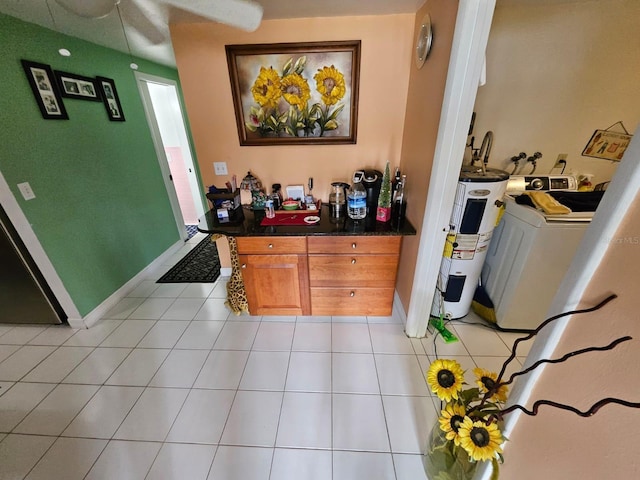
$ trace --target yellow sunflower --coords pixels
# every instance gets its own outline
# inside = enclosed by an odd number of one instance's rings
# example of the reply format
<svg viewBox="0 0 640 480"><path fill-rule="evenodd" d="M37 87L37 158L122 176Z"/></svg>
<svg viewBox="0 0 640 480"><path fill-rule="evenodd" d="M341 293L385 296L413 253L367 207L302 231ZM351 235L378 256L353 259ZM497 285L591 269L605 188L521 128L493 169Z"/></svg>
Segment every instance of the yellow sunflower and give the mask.
<svg viewBox="0 0 640 480"><path fill-rule="evenodd" d="M281 84L281 80L277 72L271 67L267 69L264 67L260 67L260 72L251 89L254 100L261 106L265 108L275 108L282 95Z"/></svg>
<svg viewBox="0 0 640 480"><path fill-rule="evenodd" d="M492 459L498 453L502 454L501 444L503 440L501 433L496 424L492 423L488 425L481 421L473 422L472 418L466 417L458 429L458 434L460 438L460 444L465 450L471 458L477 461L483 461Z"/></svg>
<svg viewBox="0 0 640 480"><path fill-rule="evenodd" d="M300 75L296 73L286 75L281 81L281 86L284 98L291 106L296 106L300 109L304 108L310 98L310 89L306 80Z"/></svg>
<svg viewBox="0 0 640 480"><path fill-rule="evenodd" d="M442 400L448 402L454 399L458 400L458 394L462 387L464 380L463 371L459 363L453 360L439 359L432 362L427 372L427 382L432 391Z"/></svg>
<svg viewBox="0 0 640 480"><path fill-rule="evenodd" d="M326 105L333 105L343 98L346 92L346 88L343 74L332 65L329 67L324 67L315 74L314 79L316 82L316 89L321 94L323 103Z"/></svg>
<svg viewBox="0 0 640 480"><path fill-rule="evenodd" d="M455 403L449 403L441 412L441 417L439 418L440 428L446 435L446 440L453 440L456 446L460 445L458 430L464 419L466 414L465 407Z"/></svg>
<svg viewBox="0 0 640 480"><path fill-rule="evenodd" d="M482 394L487 393L491 389L495 387L497 380L497 374L493 372L490 372L481 368L475 368L473 373L477 376L476 382ZM506 402L507 398L507 393L508 387L505 385L501 385L492 395L488 400L500 402Z"/></svg>

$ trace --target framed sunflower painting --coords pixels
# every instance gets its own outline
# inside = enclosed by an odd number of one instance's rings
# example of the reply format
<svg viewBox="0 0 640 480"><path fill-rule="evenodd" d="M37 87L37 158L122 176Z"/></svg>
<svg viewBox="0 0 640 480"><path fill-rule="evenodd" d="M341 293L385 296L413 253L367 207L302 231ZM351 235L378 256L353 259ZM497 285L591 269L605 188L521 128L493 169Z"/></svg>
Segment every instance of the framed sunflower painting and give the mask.
<svg viewBox="0 0 640 480"><path fill-rule="evenodd" d="M314 144L356 144L360 53L360 41L351 41L238 45L226 45L226 52L240 145L249 146Z"/></svg>

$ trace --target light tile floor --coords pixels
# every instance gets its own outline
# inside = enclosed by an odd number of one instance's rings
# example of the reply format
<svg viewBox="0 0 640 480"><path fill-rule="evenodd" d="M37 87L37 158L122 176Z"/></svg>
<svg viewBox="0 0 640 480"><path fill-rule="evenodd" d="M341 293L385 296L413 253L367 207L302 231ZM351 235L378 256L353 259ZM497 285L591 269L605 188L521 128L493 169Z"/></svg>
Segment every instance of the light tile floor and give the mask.
<svg viewBox="0 0 640 480"><path fill-rule="evenodd" d="M408 339L399 320L392 317L264 317L234 316L224 306L225 278L213 284L156 284L157 279L203 238L199 233L158 272L146 279L90 330L74 330L66 326L38 326L0 325L0 479L207 480L351 480L361 478L373 480L424 480L421 455L429 432L438 415L439 401L430 395L423 374L436 354L459 360L465 368L498 369L509 353L512 336L474 325L454 323L449 327L461 340L447 345L440 338ZM518 368L523 359L519 357L512 368Z"/></svg>

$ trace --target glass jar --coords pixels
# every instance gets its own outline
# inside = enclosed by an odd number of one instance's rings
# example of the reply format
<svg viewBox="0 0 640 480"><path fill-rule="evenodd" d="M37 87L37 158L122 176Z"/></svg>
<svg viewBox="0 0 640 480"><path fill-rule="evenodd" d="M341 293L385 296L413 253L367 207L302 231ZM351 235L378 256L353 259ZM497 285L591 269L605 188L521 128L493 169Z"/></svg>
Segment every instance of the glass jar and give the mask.
<svg viewBox="0 0 640 480"><path fill-rule="evenodd" d="M438 420L432 428L427 448L424 457L424 466L427 478L431 480L472 480L476 472L478 463L471 460L466 451L461 447L455 445L453 440L447 440L445 434L441 429Z"/></svg>

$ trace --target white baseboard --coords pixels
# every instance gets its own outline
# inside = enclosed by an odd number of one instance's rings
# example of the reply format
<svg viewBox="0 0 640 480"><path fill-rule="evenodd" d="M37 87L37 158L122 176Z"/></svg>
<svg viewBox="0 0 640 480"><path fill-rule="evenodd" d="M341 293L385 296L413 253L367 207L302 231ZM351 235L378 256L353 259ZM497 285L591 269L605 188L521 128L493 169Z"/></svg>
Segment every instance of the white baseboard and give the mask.
<svg viewBox="0 0 640 480"><path fill-rule="evenodd" d="M232 273L232 268L230 267L221 267L220 272L220 276L223 277L230 277Z"/></svg>
<svg viewBox="0 0 640 480"><path fill-rule="evenodd" d="M403 326L407 327L406 326L407 320L407 315L399 296L397 289L394 293L394 299L393 303L392 312L393 317L399 318L402 322Z"/></svg>
<svg viewBox="0 0 640 480"><path fill-rule="evenodd" d="M94 325L112 308L129 293L146 277L156 269L163 265L167 259L176 254L184 245L184 241L179 240L158 257L150 264L117 290L83 318L69 318L68 323L72 328L81 329L89 328Z"/></svg>

